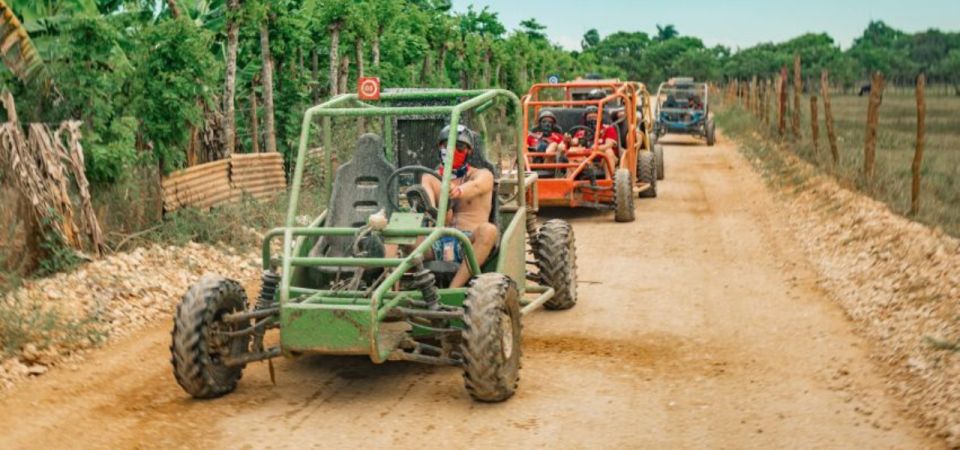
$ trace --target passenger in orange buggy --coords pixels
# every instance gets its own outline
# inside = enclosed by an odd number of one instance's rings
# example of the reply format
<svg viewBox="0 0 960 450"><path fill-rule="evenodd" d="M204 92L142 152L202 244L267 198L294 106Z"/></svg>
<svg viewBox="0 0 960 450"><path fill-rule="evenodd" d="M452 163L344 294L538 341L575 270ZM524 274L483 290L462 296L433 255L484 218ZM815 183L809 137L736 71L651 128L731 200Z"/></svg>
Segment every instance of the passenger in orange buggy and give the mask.
<svg viewBox="0 0 960 450"><path fill-rule="evenodd" d="M537 119L537 126L530 130L526 139L526 144L529 151L538 153L555 154L563 148L564 137L561 130L556 124L556 117L551 111L541 111Z"/></svg>
<svg viewBox="0 0 960 450"><path fill-rule="evenodd" d="M619 135L617 128L609 124L602 124L600 132L600 136L595 136L598 116L598 108L595 106L588 106L584 114L583 124L584 128L577 130L573 135L570 142L570 152L584 151L588 148L603 152L605 158L610 165L611 169L615 169L617 164L619 149L618 141Z"/></svg>

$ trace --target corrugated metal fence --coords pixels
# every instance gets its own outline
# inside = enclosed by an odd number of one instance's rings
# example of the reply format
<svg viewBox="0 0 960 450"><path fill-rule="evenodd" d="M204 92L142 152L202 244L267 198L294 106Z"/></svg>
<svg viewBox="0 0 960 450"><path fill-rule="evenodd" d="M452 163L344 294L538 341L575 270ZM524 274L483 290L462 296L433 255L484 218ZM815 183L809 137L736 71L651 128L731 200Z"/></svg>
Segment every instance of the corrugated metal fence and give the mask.
<svg viewBox="0 0 960 450"><path fill-rule="evenodd" d="M173 173L164 179L162 183L164 194L164 211L169 212L186 207L192 207L203 209L238 200L246 193L257 199L265 199L286 189L286 182L283 170L283 159L279 152L250 154L235 154L228 159L202 164Z"/></svg>

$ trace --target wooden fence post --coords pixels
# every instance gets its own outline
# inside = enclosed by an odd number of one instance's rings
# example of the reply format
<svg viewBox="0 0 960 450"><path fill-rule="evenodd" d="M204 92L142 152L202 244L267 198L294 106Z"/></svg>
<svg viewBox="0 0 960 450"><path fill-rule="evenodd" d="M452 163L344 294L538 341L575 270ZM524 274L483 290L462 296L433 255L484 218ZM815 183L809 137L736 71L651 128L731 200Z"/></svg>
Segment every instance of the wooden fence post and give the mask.
<svg viewBox="0 0 960 450"><path fill-rule="evenodd" d="M866 130L864 156L864 175L867 180L871 180L874 176L875 168L876 138L877 130L877 126L879 119L879 109L882 99L882 93L884 88L885 82L883 74L878 71L874 73L871 82L871 90L869 99Z"/></svg>
<svg viewBox="0 0 960 450"><path fill-rule="evenodd" d="M799 54L794 54L794 73L793 88L794 104L791 126L792 133L795 140L801 139L800 123L802 109L800 100L802 88L801 71L801 59Z"/></svg>
<svg viewBox="0 0 960 450"><path fill-rule="evenodd" d="M764 82L765 85L764 89L763 108L763 122L765 126L769 126L770 112L770 99L772 96L772 83L771 79L767 78Z"/></svg>
<svg viewBox="0 0 960 450"><path fill-rule="evenodd" d="M825 119L829 144L832 158L834 165L838 164L839 154L832 113L829 94L828 70L823 70L821 74L821 94L823 98Z"/></svg>
<svg viewBox="0 0 960 450"><path fill-rule="evenodd" d="M910 215L916 215L919 211L919 199L921 179L921 171L924 148L925 124L925 89L926 81L925 74L922 73L917 77L916 84L917 124L917 134L915 152L912 164L912 182Z"/></svg>
<svg viewBox="0 0 960 450"><path fill-rule="evenodd" d="M818 142L819 132L818 116L817 97L816 95L811 95L810 100L810 113L811 111L810 119L812 135L811 136L814 153L815 155L819 156Z"/></svg>
<svg viewBox="0 0 960 450"><path fill-rule="evenodd" d="M778 132L781 139L784 137L786 130L786 118L785 116L786 112L787 94L786 90L787 78L787 69L785 65L781 69L780 77L778 85Z"/></svg>

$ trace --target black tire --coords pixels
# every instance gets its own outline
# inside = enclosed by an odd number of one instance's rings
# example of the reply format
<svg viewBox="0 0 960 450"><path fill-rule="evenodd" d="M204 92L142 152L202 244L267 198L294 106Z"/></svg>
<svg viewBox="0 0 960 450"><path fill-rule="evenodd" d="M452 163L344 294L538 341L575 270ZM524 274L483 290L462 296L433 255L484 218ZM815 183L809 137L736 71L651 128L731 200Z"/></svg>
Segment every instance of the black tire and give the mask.
<svg viewBox="0 0 960 450"><path fill-rule="evenodd" d="M570 224L563 220L557 219L551 219L541 227L537 236L536 259L539 270L541 284L551 287L555 292L553 298L544 303L544 308L552 310L562 310L569 309L575 306L577 302L577 271L575 240L574 232Z"/></svg>
<svg viewBox="0 0 960 450"><path fill-rule="evenodd" d="M631 222L635 220L635 212L633 194L633 184L630 172L626 169L619 169L615 172L614 181L615 221L619 222Z"/></svg>
<svg viewBox="0 0 960 450"><path fill-rule="evenodd" d="M713 146L716 141L715 128L715 124L713 119L708 119L706 127L707 127L706 132L706 141L708 146Z"/></svg>
<svg viewBox="0 0 960 450"><path fill-rule="evenodd" d="M657 180L662 180L665 178L664 161L664 151L662 145L655 145L653 149L655 164L656 168Z"/></svg>
<svg viewBox="0 0 960 450"><path fill-rule="evenodd" d="M216 398L233 391L242 375L243 366L228 367L222 363L222 357L249 351L250 337L223 338L215 335L216 330L236 330L242 326L229 326L222 322L222 316L226 313L245 310L247 298L244 289L238 282L217 276L204 276L200 281L191 287L181 300L175 313L171 347L173 372L177 382L186 392L196 398Z"/></svg>
<svg viewBox="0 0 960 450"><path fill-rule="evenodd" d="M521 329L519 300L516 285L511 279L501 273L484 273L475 278L467 291L464 303L464 326L461 348L463 357L464 379L466 390L473 399L486 402L497 402L505 400L513 395L518 384L521 352Z"/></svg>
<svg viewBox="0 0 960 450"><path fill-rule="evenodd" d="M657 196L656 186L657 176L656 163L654 153L649 151L643 151L638 154L637 167L637 173L638 181L642 183L647 183L651 186L646 190L640 192L639 197L644 198L653 198Z"/></svg>

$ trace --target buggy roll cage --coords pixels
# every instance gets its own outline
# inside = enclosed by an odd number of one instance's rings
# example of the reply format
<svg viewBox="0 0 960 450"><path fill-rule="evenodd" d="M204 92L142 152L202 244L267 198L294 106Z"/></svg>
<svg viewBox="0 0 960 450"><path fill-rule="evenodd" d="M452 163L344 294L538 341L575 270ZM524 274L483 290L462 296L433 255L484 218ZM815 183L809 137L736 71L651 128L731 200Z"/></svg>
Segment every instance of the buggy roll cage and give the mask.
<svg viewBox="0 0 960 450"><path fill-rule="evenodd" d="M570 108L578 106L596 106L598 110L598 118L594 136L600 136L603 125L604 106L619 99L625 107L627 129L624 153L632 154L634 161L629 161L621 155L620 162L621 167L635 167L636 152L630 152L629 149L638 149L638 144L644 148L649 148L647 133L640 133L644 142L637 143L635 131L640 123L637 113L642 111L642 119L646 131L652 128L652 118L650 113L649 94L644 84L637 82L613 80L598 80L596 81L577 81L562 83L538 83L533 85L527 94L522 97L523 109L522 120L524 128L528 126L530 117L537 117L541 108L552 106L564 108ZM529 153L523 148L527 170L576 168L575 172L580 173L588 163L600 154L591 149L595 143L582 155L570 155L574 156L589 156L586 160L580 163L531 163ZM595 100L573 100L574 91L594 88L604 90L607 94L604 98ZM563 90L564 100L541 100L541 92L552 90ZM627 111L626 105L635 105L634 111ZM545 157L549 155L538 154L537 157ZM521 132L528 133L525 128Z"/></svg>
<svg viewBox="0 0 960 450"><path fill-rule="evenodd" d="M479 274L481 269L469 240L464 233L454 228L445 227L446 211L449 205L449 193L457 128L463 114L469 111L480 113L493 106L495 100L505 98L520 109L520 99L507 89L461 90L418 92L383 92L379 101L385 103L431 100L444 100L457 103L447 105L407 106L380 106L361 101L356 93L338 95L325 102L307 109L304 115L297 153L285 226L272 229L264 237L262 247L263 269L270 270L274 265L270 245L273 238L283 237L281 278L278 298L280 307L289 302L292 296L309 296L299 302L329 301L333 297L342 296L344 301L357 292L346 291L335 293L328 291L291 286L294 266L392 267L397 268L376 287L369 299L372 324L382 320L390 309L411 298L407 292L389 292L405 272L414 266L413 259L420 256L437 240L445 236L451 236L464 243L465 258L473 274ZM402 258L326 257L293 256L294 246L301 246L304 238L326 236L355 236L361 228L347 227L322 227L327 212L318 217L307 227L296 227L296 219L310 132L316 118L322 118L323 147L332 150L332 117L383 117L448 114L450 118L450 133L448 137L441 192L438 204L438 216L434 227L411 227L381 230L383 237L426 237L410 254ZM332 151L324 152L325 164L324 195L329 201L332 189L333 171ZM392 160L393 144L392 122L385 119L383 132L388 160ZM522 167L524 155L521 151L522 125L518 116L516 121L517 137L516 167ZM515 171L517 192L524 192L524 173ZM526 208L526 195L517 195L519 210ZM371 353L376 363L386 356L375 349ZM372 341L376 347L376 326L371 331Z"/></svg>
<svg viewBox="0 0 960 450"><path fill-rule="evenodd" d="M708 95L709 97L709 89L707 83L703 82L694 82L678 85L665 82L659 85L656 97L657 101L656 103L658 116L661 112L674 113L680 113L687 112L690 108L685 107L671 108L664 108L663 105L667 96L672 92L692 92L696 95L700 95L702 99L701 103L704 105L704 111L709 107Z"/></svg>

